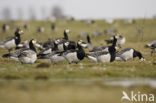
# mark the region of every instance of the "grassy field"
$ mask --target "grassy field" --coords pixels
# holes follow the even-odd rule
[[[126,24],[121,20],[117,20],[112,24],[106,24],[104,20],[96,20],[95,24],[88,25],[80,21],[56,21],[57,30],[53,33],[50,28],[51,23],[47,21],[17,21],[9,23],[10,27],[10,30],[4,33],[0,30],[0,40],[2,40],[9,36],[13,36],[13,29],[18,26],[22,27],[21,26],[26,23],[30,25],[29,30],[25,30],[22,36],[22,41],[27,40],[34,38],[41,42],[45,41],[49,38],[54,38],[63,37],[63,29],[69,28],[71,31],[69,38],[76,41],[80,39],[86,41],[86,38],[82,38],[78,37],[78,34],[83,31],[87,32],[91,35],[92,44],[96,46],[99,45],[105,45],[104,41],[110,37],[110,36],[103,34],[101,36],[95,37],[92,36],[92,32],[96,30],[104,31],[105,29],[110,28],[117,29],[118,33],[120,33],[125,36],[127,41],[123,48],[128,47],[132,47],[141,52],[146,60],[145,62],[141,62],[138,58],[124,62],[120,62],[116,61],[112,63],[95,63],[90,61],[86,59],[77,64],[69,64],[65,62],[57,64],[50,64],[43,60],[37,60],[36,64],[28,65],[23,65],[20,63],[7,59],[1,57],[5,52],[6,54],[8,50],[0,49],[0,101],[3,103],[9,103],[13,101],[16,103],[49,103],[53,102],[58,103],[84,103],[88,102],[95,103],[102,103],[106,102],[115,103],[113,102],[120,103],[120,99],[122,95],[122,90],[126,90],[130,92],[132,90],[139,90],[143,92],[156,94],[156,89],[145,85],[141,85],[132,87],[112,86],[103,85],[101,82],[95,81],[88,84],[84,84],[84,81],[80,81],[75,83],[74,80],[79,79],[83,80],[83,79],[91,80],[98,79],[96,80],[102,79],[104,81],[111,78],[126,78],[130,79],[141,78],[156,78],[156,55],[150,57],[150,50],[145,48],[144,49],[144,45],[149,42],[156,39],[156,19],[149,19],[143,20],[139,19],[133,24]],[[45,27],[45,33],[36,33],[36,27],[41,26]],[[143,35],[136,35],[136,29],[143,28]],[[48,64],[48,67],[41,68],[37,68],[40,63],[44,63]],[[8,23],[5,21],[0,21],[0,27],[4,23]],[[73,79],[73,81],[68,82],[67,79]],[[64,81],[57,82],[63,79]],[[55,82],[50,80],[56,80]]]

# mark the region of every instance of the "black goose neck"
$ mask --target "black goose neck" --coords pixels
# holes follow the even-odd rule
[[[88,43],[92,43],[91,42],[89,35],[87,35],[87,39]]]
[[[32,39],[29,43],[29,48],[34,51],[36,52],[36,50],[32,41]]]
[[[66,31],[64,31],[64,39],[68,40],[68,35]]]
[[[15,42],[17,46],[21,41],[20,35],[17,31],[15,34]]]
[[[141,59],[143,58],[142,54],[138,51],[135,50],[133,56],[134,57],[139,57],[137,58]]]

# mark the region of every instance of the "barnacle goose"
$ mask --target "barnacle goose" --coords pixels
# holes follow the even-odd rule
[[[28,24],[24,24],[23,27],[25,30],[29,29],[29,25]]]
[[[1,57],[5,58],[9,58],[16,61],[19,61],[19,58],[18,58],[20,54],[24,51],[32,49],[33,50],[34,50],[34,46],[33,46],[35,42],[36,41],[32,39],[32,40],[29,41],[29,47],[23,47],[19,49],[18,49],[15,51],[13,51],[7,54],[5,54]]]
[[[126,48],[116,53],[116,55],[115,60],[120,61],[126,61],[133,58],[137,57],[142,61],[144,61],[145,60],[141,53],[138,51],[132,48]]]
[[[114,36],[114,41],[112,45],[108,47],[108,51],[101,51],[91,52],[86,55],[86,57],[95,62],[104,62],[102,63],[107,62],[113,62],[115,59],[116,51],[116,47],[115,49],[117,40]]]
[[[43,52],[39,54],[38,55],[38,59],[44,59],[50,61],[52,64],[52,62],[57,63],[65,60],[65,59],[61,54],[64,52],[54,51],[46,51],[48,52]],[[65,42],[64,44],[64,48],[67,48],[69,44],[69,42]],[[64,50],[67,51],[67,49]]]
[[[16,49],[25,48],[29,48],[29,43],[26,39],[26,41],[24,41],[21,43],[17,45]]]
[[[15,32],[15,36],[13,37],[9,37],[5,40],[0,42],[0,48],[3,48],[8,49],[9,53],[13,48],[17,47],[17,45],[21,42],[21,38],[20,35],[23,34],[23,31],[19,29],[18,28]]]
[[[56,30],[56,27],[54,23],[52,23],[51,26],[51,30],[54,31]]]
[[[82,47],[90,49],[90,50],[93,49],[93,46],[91,42],[90,37],[88,34],[86,38],[87,38],[87,43],[83,42],[81,44]]]
[[[82,38],[86,38],[88,36],[86,35],[90,35],[86,32],[80,32],[78,36],[78,37]]]
[[[40,33],[45,31],[45,28],[41,26],[37,28],[37,32]]]
[[[55,41],[57,41],[59,45],[60,44],[61,44],[67,41],[68,41],[68,37],[69,29],[65,29],[64,32],[64,37],[63,38],[51,39],[47,39],[49,40],[43,43],[36,43],[36,45],[35,46],[40,49],[43,50],[49,48],[54,48],[55,46]]]
[[[2,26],[2,31],[5,32],[8,30],[9,30],[10,27],[8,26],[10,25],[4,24]]]
[[[108,52],[108,50],[109,46],[96,46],[98,47],[94,47],[90,52],[105,51]],[[118,38],[118,36],[113,36],[113,42],[111,43],[116,43]],[[115,45],[116,50],[117,48],[117,46]]]
[[[41,51],[40,52],[37,56],[39,59],[43,59],[41,58],[48,54],[58,52],[62,52],[68,49],[67,47],[69,44],[69,42],[68,41],[64,43],[60,44],[59,45],[59,40],[55,40],[54,45],[56,45],[52,48],[47,48]],[[68,45],[67,46],[67,44],[68,44]]]
[[[62,55],[66,60],[69,64],[73,63],[77,63],[76,64],[80,61],[83,60],[86,55],[84,50],[83,49],[81,45],[82,41],[78,41],[77,44],[77,46],[78,50],[68,50],[63,53],[62,54]]]
[[[125,37],[124,37],[121,35],[118,36],[117,34],[118,38],[117,41],[117,45],[120,49],[121,47],[121,45],[125,44],[126,40]],[[107,44],[113,43],[113,38],[109,39],[111,40],[105,40]]]
[[[96,37],[97,36],[99,36],[103,33],[100,31],[96,30],[95,33],[94,31],[92,35]]]
[[[37,55],[36,50],[34,46],[34,45],[36,42],[37,41],[33,39],[31,40],[29,45],[30,45],[29,49],[23,50],[18,57],[19,61],[23,64],[33,64],[37,59]]]
[[[156,40],[155,40],[150,43],[145,45],[145,47],[152,49],[151,50],[151,56],[154,55],[152,54],[156,52]]]

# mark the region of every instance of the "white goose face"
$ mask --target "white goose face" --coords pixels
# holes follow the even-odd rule
[[[69,42],[66,42],[65,44],[66,48],[69,44]]]
[[[59,44],[60,42],[60,40],[58,38],[56,41],[55,39],[55,44]]]
[[[120,37],[117,35],[114,37],[117,39]]]
[[[32,40],[32,43],[35,44],[37,43],[37,40]]]
[[[68,33],[71,31],[68,29],[66,29],[65,32]]]
[[[81,45],[83,41],[81,39],[80,41],[79,39],[78,44]]]
[[[19,34],[24,34],[23,30],[19,30]]]

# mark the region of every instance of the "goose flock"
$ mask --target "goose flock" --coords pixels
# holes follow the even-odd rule
[[[60,38],[50,39],[40,44],[37,40],[33,39],[22,42],[21,41],[22,34],[25,33],[20,29],[16,29],[13,37],[9,37],[2,41],[0,41],[0,48],[7,49],[8,53],[2,55],[3,58],[8,58],[15,61],[20,62],[23,64],[31,64],[35,63],[37,59],[47,60],[51,63],[55,63],[55,64],[60,62],[65,61],[70,64],[72,63],[76,63],[76,64],[83,60],[85,58],[89,59],[91,61],[95,62],[99,62],[106,63],[104,62],[122,61],[126,61],[133,58],[138,57],[141,61],[145,61],[145,60],[141,52],[136,50],[133,48],[123,48],[122,50],[118,51],[119,48],[122,48],[122,45],[126,43],[126,38],[121,35],[117,34],[118,35],[113,35],[110,39],[105,41],[108,45],[96,46],[93,45],[90,38],[89,34],[85,34],[86,36],[87,42],[81,41],[83,40],[74,41],[69,39],[68,35],[70,31],[69,29],[65,29],[63,33],[64,37]],[[151,49],[151,55],[156,52],[156,40],[144,46]],[[37,32],[42,32],[43,27],[39,27]],[[52,24],[52,29],[55,30],[54,24]],[[26,30],[29,26],[25,25],[24,25]],[[88,52],[86,52],[86,49],[88,49]],[[100,35],[99,33],[98,31],[98,35]]]

